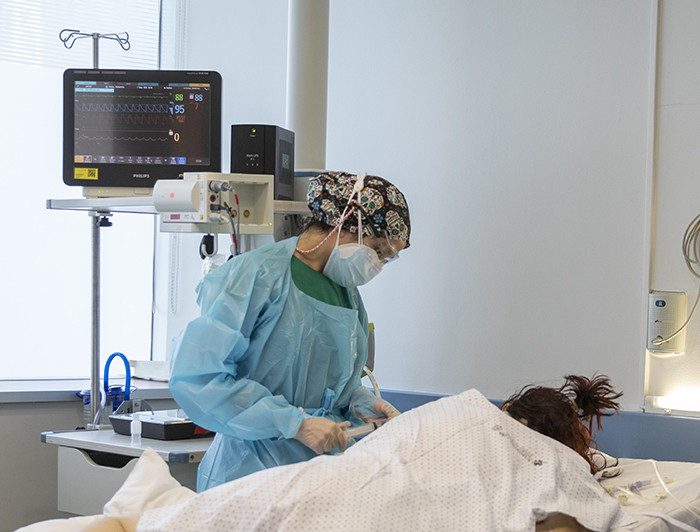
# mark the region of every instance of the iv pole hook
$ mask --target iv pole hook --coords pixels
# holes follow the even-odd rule
[[[63,29],[59,34],[59,38],[67,49],[72,48],[76,40],[89,37],[93,39],[93,68],[98,69],[99,39],[104,38],[117,41],[123,50],[130,50],[130,44],[128,32],[104,34],[96,33],[84,33],[79,30],[67,29]]]

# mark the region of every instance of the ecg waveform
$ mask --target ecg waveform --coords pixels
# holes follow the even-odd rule
[[[92,102],[80,102],[76,104],[76,111],[88,113],[94,112],[105,113],[170,113],[170,108],[168,104],[148,103],[126,103],[106,102],[102,103]]]
[[[146,114],[124,113],[111,114],[99,113],[90,113],[80,116],[80,127],[85,128],[112,128],[115,126],[148,126],[158,128],[169,128],[171,121],[171,117],[167,114]]]
[[[118,136],[95,136],[81,135],[75,139],[77,140],[96,141],[135,141],[158,142],[168,142],[170,138],[146,137]]]

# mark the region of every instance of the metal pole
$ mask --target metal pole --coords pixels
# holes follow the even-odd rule
[[[99,41],[100,33],[92,33],[93,45],[93,69],[98,69],[99,68],[98,64],[99,60]]]
[[[98,405],[100,401],[99,378],[100,327],[100,213],[94,211],[89,214],[92,216],[92,346],[91,373],[90,424],[93,424],[98,410]]]
[[[91,386],[90,409],[91,415],[87,428],[98,428],[94,426],[100,400],[99,381],[100,327],[100,224],[101,214],[93,210],[90,214],[92,218],[92,342],[91,365]],[[93,67],[97,70],[99,61],[98,49],[99,33],[93,33]]]

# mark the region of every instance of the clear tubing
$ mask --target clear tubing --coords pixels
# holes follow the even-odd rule
[[[368,366],[364,366],[364,370],[367,376],[370,380],[372,384],[374,391],[375,394],[378,399],[381,399],[381,393],[377,382]]]
[[[656,477],[666,493],[681,507],[689,511],[696,516],[700,518],[700,513],[691,507],[684,503],[679,499],[668,489],[667,485],[662,478],[658,470],[656,461],[652,459],[648,460],[652,463]]]

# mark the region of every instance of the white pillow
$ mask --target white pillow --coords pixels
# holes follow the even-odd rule
[[[595,474],[595,478],[598,479],[602,476],[608,474],[610,469],[618,466],[618,459],[594,448],[589,448],[589,455],[597,469],[597,473]]]
[[[132,515],[139,515],[148,509],[180,503],[194,495],[193,491],[180,485],[178,481],[172,477],[167,464],[150,446],[143,453],[122,486],[104,506],[104,515],[114,517]]]

